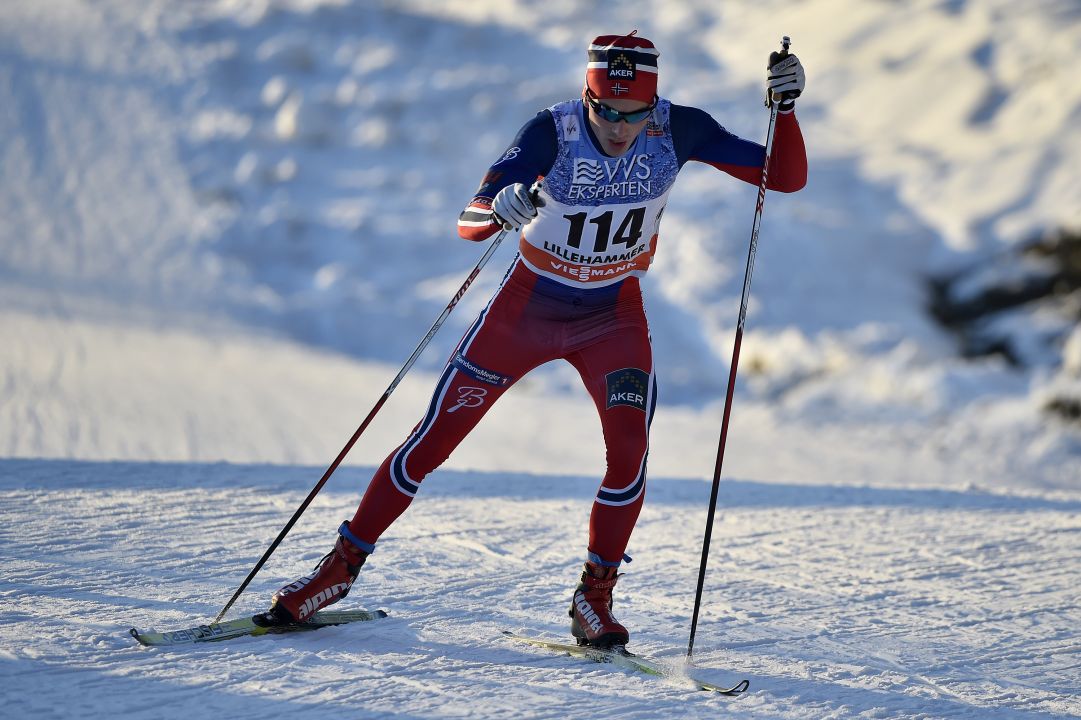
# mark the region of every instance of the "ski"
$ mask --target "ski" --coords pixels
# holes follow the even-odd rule
[[[132,627],[129,632],[143,646],[171,646],[220,641],[241,637],[315,630],[323,627],[354,622],[377,620],[388,616],[384,610],[356,610],[352,611],[318,611],[308,622],[283,624],[270,620],[265,613],[223,622],[203,625],[167,632],[142,632]]]
[[[513,641],[586,659],[599,663],[609,663],[648,675],[679,680],[688,680],[699,690],[712,692],[728,696],[739,696],[749,688],[749,680],[742,680],[730,688],[691,677],[687,677],[659,662],[630,652],[623,647],[611,650],[519,635],[508,631],[503,631],[504,636]]]

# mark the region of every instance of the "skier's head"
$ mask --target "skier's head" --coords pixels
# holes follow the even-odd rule
[[[648,105],[652,104],[657,92],[657,61],[659,53],[650,40],[637,36],[637,29],[626,35],[605,35],[597,37],[589,44],[585,94],[599,100],[636,100]]]
[[[645,126],[657,101],[657,59],[659,54],[650,41],[635,36],[637,31],[621,36],[610,35],[595,37],[588,49],[589,60],[583,97],[588,110],[587,115],[590,125],[602,151],[610,156],[621,156],[630,149]]]

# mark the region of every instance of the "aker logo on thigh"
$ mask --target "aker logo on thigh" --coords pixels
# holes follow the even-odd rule
[[[645,371],[635,368],[626,368],[609,373],[605,376],[606,382],[606,410],[618,405],[630,406],[645,412],[649,381],[649,375]]]

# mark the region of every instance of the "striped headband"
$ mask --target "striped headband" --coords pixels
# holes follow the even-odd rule
[[[586,88],[598,99],[631,99],[651,104],[657,92],[657,62],[659,53],[651,41],[636,36],[636,30],[626,35],[606,35],[595,38],[588,47],[588,60],[586,76]]]

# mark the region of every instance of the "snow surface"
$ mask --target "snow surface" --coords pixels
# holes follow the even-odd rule
[[[1003,318],[1034,362],[1023,371],[994,360],[966,361],[927,314],[926,276],[969,266],[1050,229],[1081,227],[1081,93],[1067,59],[1081,50],[1081,11],[1074,0],[848,3],[838,0],[589,4],[423,0],[377,3],[318,0],[13,0],[0,4],[0,603],[0,717],[415,717],[1061,718],[1081,716],[1081,428],[1044,412],[1052,397],[1081,397],[1081,342],[1076,299]],[[604,464],[597,417],[570,367],[542,367],[500,402],[382,541],[345,605],[389,609],[387,621],[166,652],[134,645],[128,627],[171,629],[212,619],[375,402],[476,261],[482,247],[455,240],[454,220],[487,166],[534,111],[577,92],[588,39],[637,27],[661,47],[662,93],[705,108],[740,135],[762,139],[762,60],[789,33],[809,75],[798,112],[810,150],[811,182],[800,194],[768,197],[696,653],[696,673],[719,683],[749,677],[753,691],[736,700],[692,692],[680,680],[755,191],[704,167],[687,167],[673,193],[646,294],[662,389],[650,452],[651,487],[616,600],[637,648],[670,662],[674,678],[664,682],[504,643],[502,628],[566,637],[566,605],[581,561],[590,502]],[[449,349],[494,288],[514,251],[508,241],[233,613],[262,610],[271,592],[318,561],[384,455],[412,427]]]

